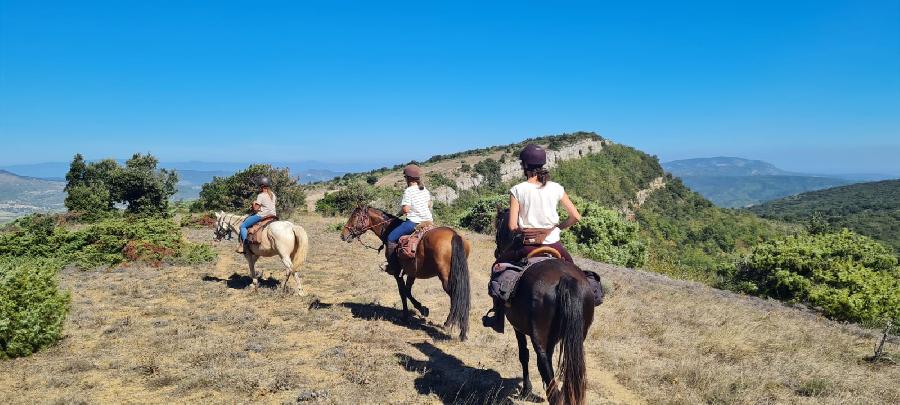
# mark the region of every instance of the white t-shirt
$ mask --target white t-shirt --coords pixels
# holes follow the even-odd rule
[[[518,202],[520,207],[518,218],[518,224],[520,228],[538,228],[545,229],[556,228],[545,239],[544,244],[551,244],[560,241],[560,229],[555,227],[559,224],[560,219],[557,209],[559,202],[565,194],[565,190],[560,184],[550,181],[543,187],[526,181],[518,184],[509,191]]]
[[[407,219],[417,224],[426,221],[433,221],[433,217],[430,209],[431,197],[430,191],[427,188],[420,190],[418,185],[411,185],[405,189],[400,206],[409,206],[410,210],[407,214]]]
[[[264,218],[270,216],[276,216],[276,198],[273,193],[271,199],[268,193],[262,192],[256,198],[255,202],[260,205],[260,209],[256,214]]]

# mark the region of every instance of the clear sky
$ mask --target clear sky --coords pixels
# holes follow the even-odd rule
[[[397,162],[554,133],[588,130],[657,155],[663,160],[724,155],[768,160],[786,169],[822,172],[900,172],[900,4],[897,0],[833,1],[792,1],[620,2],[607,6],[596,2],[502,2],[176,1],[0,1],[0,165],[67,160],[77,151],[90,158],[125,157],[136,151],[152,152],[163,160]]]

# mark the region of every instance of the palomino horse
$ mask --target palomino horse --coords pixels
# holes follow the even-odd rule
[[[460,329],[460,339],[465,340],[467,336],[470,301],[470,291],[467,259],[470,249],[469,244],[453,229],[446,227],[440,227],[429,230],[419,242],[415,260],[404,257],[399,259],[406,277],[405,283],[402,274],[398,273],[395,277],[402,301],[404,317],[409,318],[407,298],[423,316],[428,316],[429,310],[415,299],[411,294],[412,286],[416,279],[425,279],[437,276],[440,280],[445,291],[450,297],[450,310],[443,327],[451,327],[456,324]],[[400,219],[376,208],[360,206],[353,211],[341,234],[341,239],[348,242],[358,239],[368,231],[372,231],[384,244],[390,231],[402,223]]]
[[[264,228],[259,236],[260,244],[249,244],[250,248],[245,250],[244,255],[248,263],[250,275],[253,281],[253,292],[258,289],[259,283],[255,268],[256,261],[261,257],[279,256],[286,270],[285,280],[282,287],[286,288],[291,276],[295,278],[297,295],[303,295],[298,271],[300,266],[305,262],[309,246],[307,233],[303,228],[288,221],[274,221]],[[239,234],[240,226],[248,216],[242,216],[217,212],[216,217],[215,239],[219,241],[234,232]]]
[[[515,330],[518,345],[519,357],[523,370],[523,396],[530,397],[532,388],[528,373],[529,354],[526,339],[528,335],[537,356],[537,363],[550,404],[583,404],[585,391],[585,366],[583,342],[593,319],[594,303],[590,286],[584,273],[576,266],[557,258],[539,262],[531,266],[520,277],[514,295],[507,304],[506,317]],[[521,234],[513,234],[508,227],[508,210],[499,210],[495,219],[497,248],[495,252],[495,258],[507,257],[508,252],[521,248],[522,239]],[[554,373],[552,361],[554,347],[562,340],[558,376]],[[558,377],[562,378],[562,389],[558,382]]]

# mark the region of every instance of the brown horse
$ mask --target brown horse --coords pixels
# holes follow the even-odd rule
[[[450,310],[444,326],[449,328],[456,324],[460,329],[460,340],[466,340],[468,330],[470,301],[470,290],[467,258],[470,250],[469,244],[453,229],[446,227],[439,227],[429,231],[419,242],[415,260],[400,256],[400,261],[403,271],[395,276],[402,302],[404,316],[408,320],[409,316],[407,298],[423,316],[428,317],[429,310],[412,296],[411,290],[416,279],[426,279],[438,276],[445,291],[450,297]],[[360,206],[353,211],[341,234],[341,239],[348,242],[358,239],[368,231],[372,231],[384,244],[390,231],[402,223],[400,219],[376,208]],[[407,277],[404,283],[403,274]]]
[[[507,304],[506,317],[515,330],[523,373],[522,397],[531,397],[532,388],[528,373],[529,354],[526,340],[529,336],[537,358],[537,363],[545,388],[549,404],[583,404],[585,391],[585,366],[583,342],[593,320],[594,304],[593,297],[587,278],[577,266],[559,259],[550,259],[533,264],[521,275],[514,294]],[[499,210],[494,222],[497,228],[495,258],[506,257],[507,253],[521,247],[522,239],[521,234],[515,234],[508,229],[508,210]],[[554,373],[552,361],[554,348],[562,340],[558,376]],[[562,378],[562,387],[559,386],[558,377]]]

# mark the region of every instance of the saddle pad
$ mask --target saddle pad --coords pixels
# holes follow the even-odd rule
[[[514,297],[518,282],[526,270],[533,265],[539,262],[550,259],[537,257],[538,260],[529,261],[528,265],[523,268],[509,263],[498,263],[492,268],[492,272],[488,290],[490,296],[501,300],[507,302]],[[600,280],[600,276],[596,272],[583,270],[589,284],[591,290],[593,301],[595,306],[599,306],[604,301],[604,294]]]
[[[429,231],[437,227],[431,222],[423,222],[418,225],[412,234],[401,237],[399,241],[399,248],[398,253],[408,258],[415,258],[419,242],[425,235]]]
[[[275,221],[279,219],[275,216],[270,216],[264,218],[255,224],[248,228],[248,233],[247,242],[255,244],[261,243],[258,238],[258,233],[263,230],[266,226]]]

